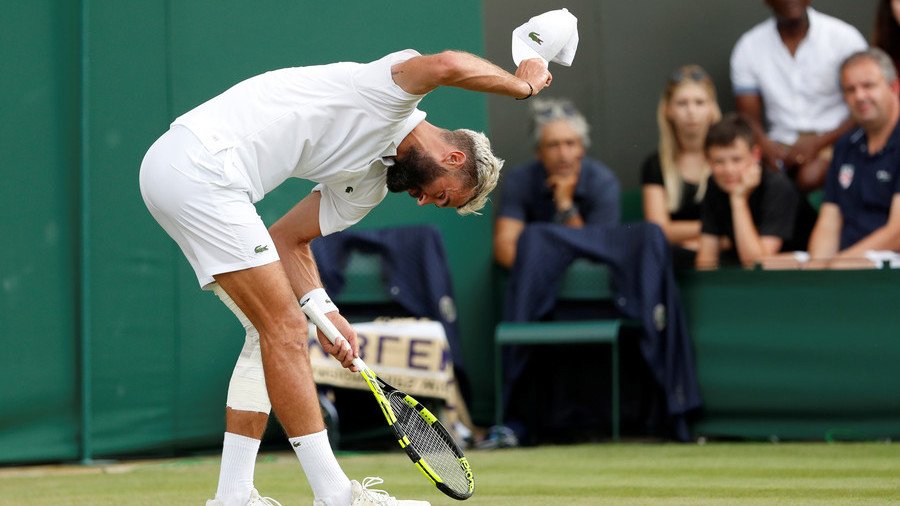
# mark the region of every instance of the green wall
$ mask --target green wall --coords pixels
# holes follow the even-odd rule
[[[77,4],[65,5],[36,1],[5,4],[0,30],[4,69],[0,74],[0,167],[3,176],[0,186],[0,291],[0,444],[0,460],[25,460],[51,455],[61,458],[77,458],[78,451],[77,352],[78,306],[77,298],[78,266],[78,100],[79,37]]]
[[[4,248],[0,249],[0,331],[4,351],[0,379],[0,463],[104,457],[133,452],[166,451],[217,444],[221,437],[226,384],[243,337],[238,323],[212,295],[200,291],[185,259],[144,209],[136,179],[143,154],[174,117],[245,78],[275,68],[345,60],[367,61],[409,46],[428,53],[450,48],[482,53],[481,3],[469,1],[423,5],[413,1],[392,2],[390,10],[377,2],[242,1],[232,0],[123,2],[84,0],[77,2],[13,2],[5,8],[0,30],[7,69],[0,78],[2,109],[0,212]],[[488,348],[493,316],[479,309],[490,304],[490,293],[483,290],[490,268],[490,208],[483,217],[461,218],[448,211],[413,209],[412,199],[392,196],[359,226],[370,227],[433,222],[444,232],[457,295],[462,333],[477,382],[479,350]],[[448,127],[486,128],[486,103],[483,95],[440,89],[422,102],[431,122]],[[310,184],[293,181],[267,197],[258,207],[266,223],[271,223],[310,190]],[[490,413],[490,398],[476,402],[475,412]],[[432,19],[454,19],[453,23],[433,23]]]
[[[900,313],[896,310],[900,294],[900,269],[833,271],[752,271],[728,269],[715,272],[681,272],[679,279],[693,341],[704,407],[692,429],[697,436],[767,439],[853,440],[864,439],[894,439],[900,436],[900,381],[896,364],[900,353]]]

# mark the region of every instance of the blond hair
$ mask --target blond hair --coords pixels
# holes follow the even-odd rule
[[[490,193],[497,186],[504,160],[498,158],[493,154],[489,140],[483,133],[465,129],[446,131],[447,140],[466,154],[466,161],[462,168],[463,179],[466,186],[472,188],[473,196],[468,202],[456,209],[459,215],[482,214],[478,212],[487,204]]]
[[[665,192],[666,192],[668,211],[673,212],[679,207],[682,197],[683,180],[675,161],[677,153],[680,149],[673,126],[666,116],[666,110],[672,98],[679,87],[686,83],[693,83],[698,84],[707,91],[712,103],[712,116],[710,124],[718,122],[722,115],[717,101],[715,86],[708,74],[699,65],[685,65],[676,70],[670,78],[659,100],[657,111],[657,122],[660,133],[658,151]],[[709,166],[705,163],[695,197],[695,202],[701,202],[706,192],[708,176],[710,172]]]

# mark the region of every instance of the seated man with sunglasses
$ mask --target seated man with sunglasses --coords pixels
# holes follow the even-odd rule
[[[526,224],[534,222],[557,223],[571,227],[581,227],[587,224],[616,225],[620,222],[620,189],[618,180],[610,168],[599,161],[584,157],[590,143],[588,123],[584,117],[568,100],[552,99],[538,99],[533,102],[533,135],[536,151],[536,159],[514,169],[512,174],[506,177],[501,192],[494,233],[494,251],[497,264],[510,269],[515,262],[517,242]]]

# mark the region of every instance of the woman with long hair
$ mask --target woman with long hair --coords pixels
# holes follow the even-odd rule
[[[660,226],[671,244],[676,248],[676,265],[693,265],[693,252],[697,249],[701,232],[700,209],[710,172],[704,150],[704,142],[708,128],[722,117],[717,101],[715,86],[707,73],[698,65],[686,65],[676,70],[670,78],[660,98],[657,110],[657,121],[660,132],[658,150],[643,162],[641,177],[644,218]]]

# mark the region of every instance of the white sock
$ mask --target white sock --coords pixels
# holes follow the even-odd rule
[[[256,456],[260,445],[260,440],[232,433],[226,432],[224,436],[223,450],[216,499],[238,499],[245,500],[249,498],[252,490]]]
[[[327,437],[327,432],[324,430],[317,433],[291,438],[289,440],[299,460],[316,499],[326,506],[345,506],[351,503],[351,488],[350,481],[339,465],[333,453]]]

